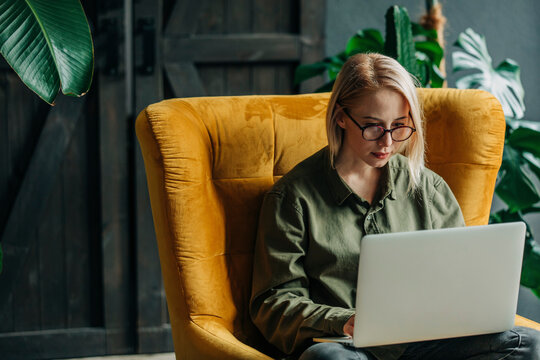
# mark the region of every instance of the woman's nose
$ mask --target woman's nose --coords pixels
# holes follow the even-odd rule
[[[391,133],[390,132],[386,132],[379,140],[379,145],[384,146],[389,146],[391,145],[393,141],[391,137]]]

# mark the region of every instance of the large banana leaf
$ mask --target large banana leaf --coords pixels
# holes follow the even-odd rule
[[[469,28],[465,32],[460,34],[455,44],[465,51],[456,51],[452,54],[453,66],[453,71],[468,70],[474,70],[481,71],[464,76],[456,82],[456,87],[463,89],[479,88],[487,91],[493,94],[501,103],[506,116],[519,119],[524,116],[525,107],[523,99],[524,95],[524,91],[520,79],[520,69],[517,63],[513,60],[507,59],[500,64],[494,69],[492,66],[492,60],[487,50],[485,38]]]
[[[26,85],[48,103],[52,104],[61,86],[63,94],[74,96],[84,95],[89,89],[93,73],[93,48],[91,36],[87,20],[79,0],[1,0],[0,5],[0,52]]]

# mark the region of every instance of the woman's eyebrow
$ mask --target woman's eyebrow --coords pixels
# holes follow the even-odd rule
[[[384,121],[384,119],[376,118],[378,117],[366,116],[361,117],[364,119],[380,121]],[[391,121],[395,121],[404,119],[408,119],[409,118],[408,114],[407,116],[403,116],[395,119]]]

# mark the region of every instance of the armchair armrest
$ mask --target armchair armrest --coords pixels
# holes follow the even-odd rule
[[[519,315],[516,315],[516,319],[515,324],[516,326],[520,326],[532,328],[540,331],[540,324],[536,322],[529,319],[523,317]]]
[[[176,354],[182,356],[181,359],[209,359],[222,360],[226,359],[237,360],[272,360],[272,358],[241,342],[220,322],[218,318],[204,315],[192,320],[184,330],[188,333],[187,336],[190,340],[192,346],[188,349],[177,349]]]

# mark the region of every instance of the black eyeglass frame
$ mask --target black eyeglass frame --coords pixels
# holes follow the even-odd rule
[[[412,127],[404,125],[396,127],[392,129],[387,129],[379,125],[373,125],[361,126],[349,113],[346,108],[339,104],[345,114],[351,119],[356,126],[362,130],[362,137],[367,141],[376,141],[384,137],[387,132],[389,133],[393,141],[398,142],[402,142],[408,140],[416,131],[416,129]],[[364,130],[371,127],[378,127],[382,129],[383,133],[378,137],[374,139],[367,139],[364,135]],[[397,140],[393,138],[393,133],[396,129],[407,128],[412,130],[409,136],[402,140]]]

